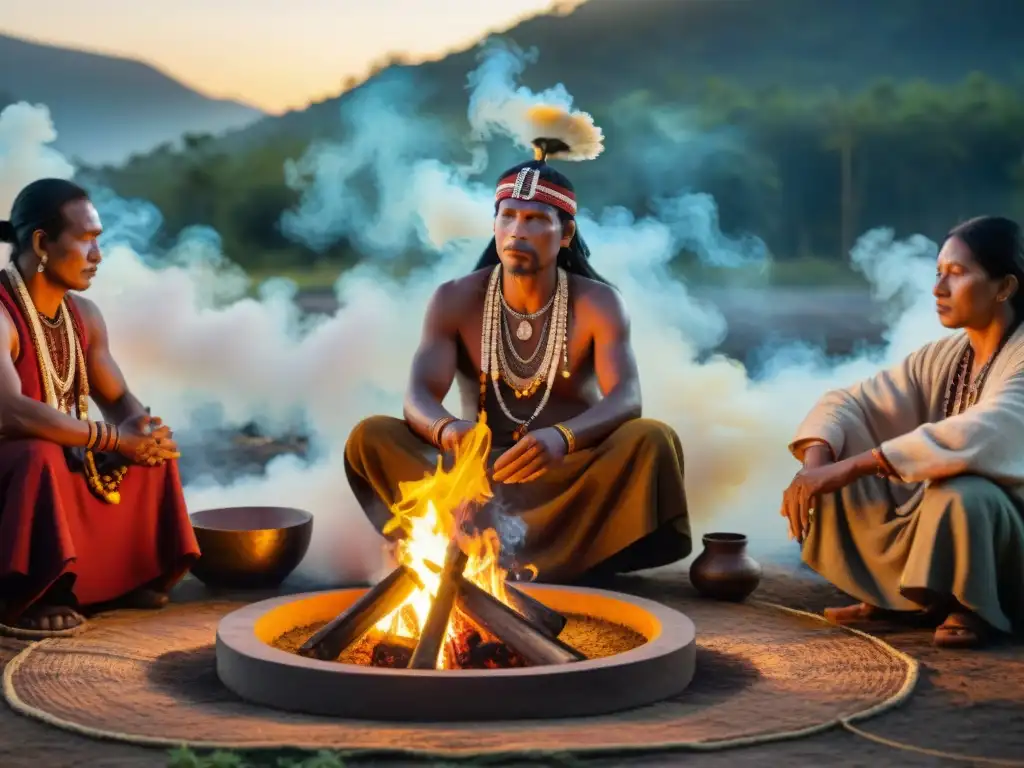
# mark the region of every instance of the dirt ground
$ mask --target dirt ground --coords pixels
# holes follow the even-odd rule
[[[1024,644],[1007,642],[983,651],[940,651],[932,646],[928,632],[915,631],[886,635],[887,642],[921,660],[921,679],[911,699],[898,709],[858,725],[867,732],[925,749],[957,753],[964,757],[958,760],[900,750],[847,732],[835,731],[790,742],[709,753],[681,752],[570,761],[575,766],[671,766],[681,764],[708,766],[878,766],[1024,765]],[[162,768],[167,765],[167,752],[86,739],[19,716],[4,706],[0,711],[0,767],[5,768]],[[820,610],[823,606],[848,602],[821,582],[800,569],[775,567],[769,569],[756,597],[807,610]],[[0,664],[4,664],[24,646],[17,641],[0,638]],[[347,760],[346,765],[424,765],[424,762]],[[618,585],[628,592],[628,578]]]

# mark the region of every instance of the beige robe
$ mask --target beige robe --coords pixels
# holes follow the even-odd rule
[[[844,592],[871,605],[897,610],[913,610],[936,599],[953,597],[1004,633],[1024,625],[1024,390],[1024,326],[1020,326],[993,362],[978,401],[965,412],[944,418],[944,404],[949,385],[969,341],[962,332],[924,346],[897,365],[851,387],[826,393],[799,427],[789,450],[800,460],[807,440],[825,440],[839,460],[879,446],[903,482],[868,476],[819,501],[816,517],[803,547],[803,560]]]

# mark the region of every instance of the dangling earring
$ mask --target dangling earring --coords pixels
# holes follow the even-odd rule
[[[37,268],[37,273],[43,273],[45,270],[47,261],[47,257],[44,253],[44,255],[40,257],[40,262]]]

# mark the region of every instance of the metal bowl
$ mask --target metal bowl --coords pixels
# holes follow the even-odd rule
[[[230,507],[203,510],[190,515],[195,533],[202,555],[191,569],[192,574],[209,587],[229,589],[263,589],[277,587],[301,563],[310,545],[314,517],[308,512],[299,509],[280,507]]]

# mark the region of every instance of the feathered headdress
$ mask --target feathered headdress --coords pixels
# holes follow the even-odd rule
[[[578,212],[574,190],[569,180],[546,164],[548,160],[584,161],[596,158],[604,149],[603,131],[595,125],[591,115],[581,112],[570,112],[564,108],[550,105],[535,105],[528,110],[525,117],[534,150],[534,160],[520,165],[503,173],[497,184],[495,202],[510,198],[536,201],[552,205],[573,216]]]

